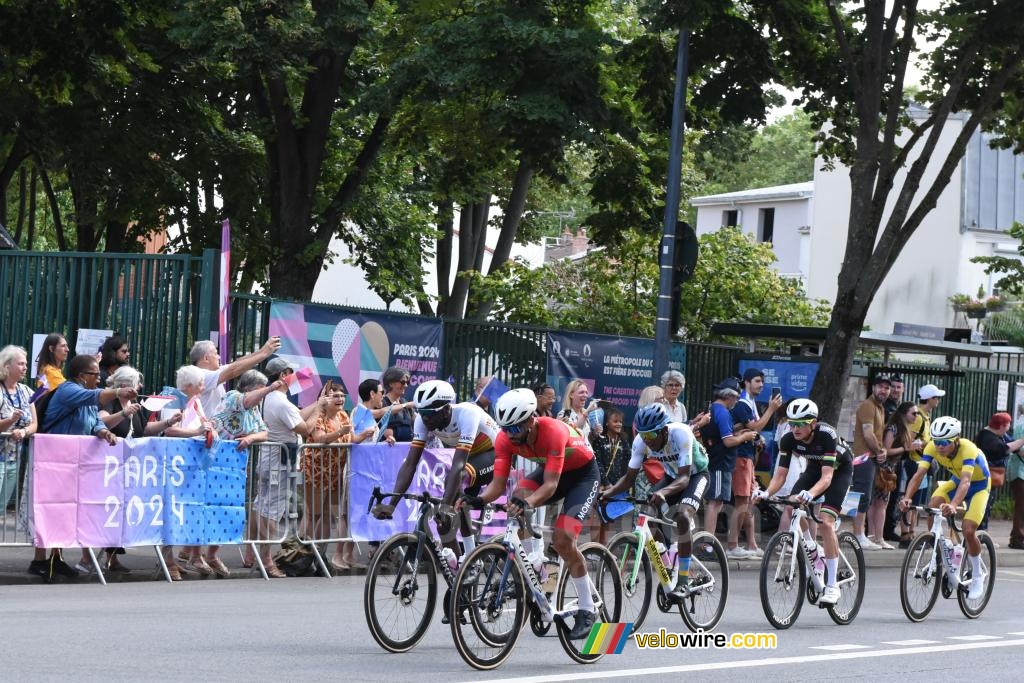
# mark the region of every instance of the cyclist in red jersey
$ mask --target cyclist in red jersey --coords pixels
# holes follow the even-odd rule
[[[563,506],[552,534],[552,543],[557,553],[564,561],[574,582],[579,602],[574,624],[569,634],[570,639],[588,638],[597,616],[584,559],[575,543],[597,495],[599,484],[599,473],[593,453],[586,439],[572,427],[556,419],[536,416],[537,402],[534,392],[528,389],[516,389],[506,393],[498,400],[495,408],[496,420],[501,430],[495,444],[495,462],[493,480],[479,496],[463,496],[464,500],[474,505],[491,502],[504,493],[514,456],[518,455],[544,466],[520,481],[508,507],[509,516],[519,516],[523,511],[563,499]],[[524,539],[533,552],[538,552],[537,539]]]

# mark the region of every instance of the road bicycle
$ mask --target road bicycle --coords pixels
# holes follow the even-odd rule
[[[719,622],[724,612],[728,594],[729,572],[725,551],[721,543],[713,534],[702,531],[693,534],[689,575],[690,585],[682,602],[669,596],[676,586],[678,572],[675,553],[667,551],[667,530],[676,528],[675,521],[663,517],[644,500],[628,497],[626,501],[649,508],[655,514],[639,514],[633,531],[620,533],[611,539],[609,550],[616,560],[623,587],[623,620],[632,623],[634,632],[642,626],[648,612],[657,575],[657,605],[666,612],[677,606],[682,619],[692,631],[713,629]],[[661,528],[651,530],[651,523]]]
[[[808,516],[819,524],[823,523],[805,503],[780,498],[770,498],[767,503],[794,507],[789,529],[779,531],[771,538],[764,551],[760,572],[760,598],[765,615],[771,624],[778,629],[786,629],[794,624],[801,611],[805,595],[807,601],[827,610],[835,624],[846,625],[852,622],[860,609],[865,589],[865,564],[863,551],[855,536],[848,531],[838,532],[839,553],[836,584],[841,594],[839,600],[831,605],[818,602],[825,588],[823,548],[816,543],[813,552],[802,544],[801,520]]]
[[[387,651],[395,653],[407,652],[417,645],[426,633],[435,608],[438,588],[437,575],[441,574],[449,591],[454,582],[455,574],[444,555],[444,547],[430,529],[429,522],[442,499],[426,493],[412,494],[382,493],[378,487],[372,491],[367,510],[387,498],[395,496],[420,503],[415,533],[397,533],[382,543],[369,564],[364,589],[364,611],[371,634],[377,643]],[[474,535],[487,523],[492,508],[487,506],[478,521],[472,523]],[[449,602],[445,600],[443,604],[446,610]]]
[[[519,538],[521,525],[534,538],[543,538],[532,526],[532,509],[521,518],[509,519],[503,539],[499,542],[480,545],[469,554],[459,568],[450,597],[451,630],[457,650],[465,662],[477,670],[490,670],[499,666],[509,658],[526,623],[528,612],[534,632],[553,623],[563,650],[578,663],[591,663],[600,659],[604,654],[585,654],[595,634],[586,639],[573,641],[568,636],[572,626],[565,619],[576,612],[578,602],[575,585],[563,560],[559,560],[558,580],[553,596],[546,592],[543,583]],[[578,547],[587,566],[588,581],[598,616],[597,623],[619,622],[622,590],[614,558],[604,545],[588,543]]]
[[[968,596],[972,573],[971,563],[967,560],[962,531],[954,516],[948,516],[956,544],[951,540],[946,530],[946,518],[939,509],[922,506],[913,506],[918,511],[932,516],[931,529],[917,536],[907,550],[902,566],[900,581],[900,597],[903,611],[912,622],[920,622],[927,616],[936,603],[939,592],[947,599],[955,592],[961,610],[966,617],[973,619],[980,616],[992,594],[996,572],[996,556],[993,542],[986,532],[978,531],[977,536],[982,545],[981,568],[986,584],[982,597],[971,601]]]

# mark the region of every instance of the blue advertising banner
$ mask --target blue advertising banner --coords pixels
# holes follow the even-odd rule
[[[571,332],[549,332],[547,336],[547,382],[553,386],[559,396],[564,396],[564,391],[570,380],[580,379],[585,382],[594,398],[606,400],[624,412],[626,425],[631,423],[640,393],[647,386],[657,383],[664,369],[653,369],[654,341],[649,339]],[[685,372],[685,344],[674,343],[670,353],[670,367]],[[562,404],[555,404],[556,412]]]
[[[753,367],[764,371],[764,389],[758,398],[759,402],[767,402],[772,388],[779,388],[784,400],[809,397],[818,368],[818,361],[805,359],[793,360],[787,356],[772,356],[756,358],[746,358],[739,361],[738,375],[742,376],[746,369]]]
[[[406,394],[409,399],[415,387],[423,381],[438,378],[441,368],[443,325],[440,320],[400,316],[383,313],[365,314],[322,305],[273,302],[271,307],[269,328],[271,336],[281,336],[282,344],[279,355],[303,368],[312,369],[312,383],[302,388],[299,404],[306,405],[316,399],[324,383],[329,379],[342,382],[348,394],[348,406],[352,405],[359,382],[369,378],[379,379],[386,368],[396,365],[410,371],[411,381]]]

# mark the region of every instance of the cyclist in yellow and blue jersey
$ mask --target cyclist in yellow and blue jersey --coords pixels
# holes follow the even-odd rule
[[[952,479],[940,483],[934,492],[929,505],[934,508],[939,507],[944,515],[952,515],[962,502],[968,506],[962,525],[968,558],[971,563],[972,575],[968,598],[975,601],[984,594],[984,578],[981,573],[981,544],[977,537],[977,530],[984,516],[990,494],[991,480],[988,464],[984,454],[974,443],[960,437],[962,428],[959,420],[951,417],[940,417],[930,424],[931,441],[924,449],[916,473],[908,484],[905,496],[900,502],[901,511],[909,508],[913,497],[925,476],[934,463],[946,468],[951,472]]]

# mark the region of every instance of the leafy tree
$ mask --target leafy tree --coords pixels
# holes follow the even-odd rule
[[[522,262],[514,262],[496,277],[480,278],[478,286],[496,301],[493,315],[499,320],[645,337],[653,335],[658,281],[658,264],[649,257],[657,248],[657,235],[628,230],[617,244],[594,250],[580,261],[562,260],[532,271]],[[756,242],[738,228],[726,228],[700,237],[700,258],[692,280],[685,284],[681,298],[680,321],[684,339],[707,340],[712,324],[721,321],[775,324],[824,325],[830,312],[828,302],[808,300],[799,282],[781,277],[772,267],[775,257],[769,245]]]
[[[973,133],[981,127],[997,129],[1009,136],[1019,132],[1013,119],[1019,112],[1017,93],[1022,91],[1021,65],[1024,18],[1018,3],[1008,0],[948,0],[936,11],[923,11],[916,0],[865,0],[860,3],[840,3],[833,0],[815,0],[799,3],[752,3],[776,46],[775,60],[785,82],[801,90],[797,102],[811,117],[820,153],[828,163],[839,161],[849,167],[851,201],[847,237],[824,353],[812,396],[818,403],[824,420],[837,419],[843,395],[834,388],[846,385],[859,333],[874,295],[908,240],[945,190]],[[926,70],[918,101],[927,108],[923,119],[911,118],[905,82],[907,67],[925,42],[932,49],[920,57]],[[947,154],[936,154],[939,140],[956,111],[965,114]]]

